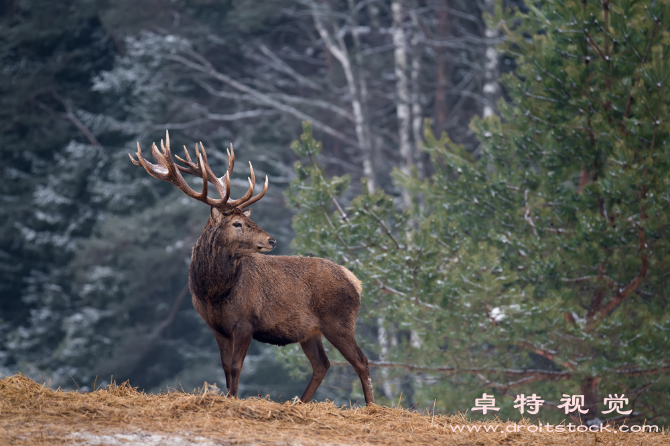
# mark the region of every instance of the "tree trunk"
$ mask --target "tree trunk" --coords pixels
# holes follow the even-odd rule
[[[584,409],[588,409],[588,412],[584,414],[575,414],[579,415],[583,424],[590,425],[596,424],[597,425],[601,424],[599,417],[598,404],[599,406],[598,393],[598,384],[602,378],[599,377],[588,377],[583,380],[580,389],[581,393],[584,397]]]
[[[368,178],[367,188],[369,193],[373,192],[376,186],[376,181],[372,158],[372,153],[370,141],[369,124],[365,116],[357,80],[352,65],[346,44],[345,45],[343,34],[336,30],[333,37],[326,27],[322,19],[325,14],[322,5],[312,1],[311,6],[311,11],[315,26],[326,47],[330,52],[338,61],[342,67],[346,79],[348,91],[351,98],[351,104],[355,122],[355,127],[358,144],[361,150],[363,169],[363,175]],[[367,90],[363,93],[367,94]],[[367,97],[362,98],[367,100]]]
[[[446,50],[437,47],[436,52],[437,84],[435,91],[435,120],[436,134],[440,135],[440,132],[444,130],[444,126],[448,118],[448,110],[446,101],[447,95],[447,89],[450,85],[450,74],[451,70],[447,70],[445,64],[446,60]],[[438,28],[436,37],[440,40],[445,40],[449,30],[449,24],[447,8],[447,0],[441,1],[437,11],[438,19]]]
[[[388,360],[389,346],[389,339],[388,334],[384,326],[384,317],[379,317],[377,321],[377,327],[378,341],[380,348],[379,360],[383,362]],[[393,391],[391,383],[388,378],[388,370],[384,368],[380,372],[382,376],[382,386],[381,386],[384,396],[390,401],[393,397]]]
[[[427,154],[421,151],[420,147],[423,139],[422,135],[423,119],[423,109],[421,103],[421,91],[419,79],[420,79],[422,65],[421,30],[417,13],[413,10],[410,14],[412,24],[413,32],[410,44],[411,46],[411,105],[413,145],[418,172],[420,177],[425,177],[429,175],[427,168],[428,164]]]
[[[402,0],[393,0],[392,4],[393,22],[393,36],[395,65],[396,87],[396,92],[397,102],[396,107],[398,123],[399,147],[401,158],[400,170],[409,176],[411,167],[413,163],[413,151],[410,142],[410,102],[409,85],[407,75],[407,43],[405,33],[403,26],[403,9]],[[411,197],[408,191],[403,188],[402,193],[403,205],[408,210],[411,206]]]
[[[495,48],[495,41],[499,34],[497,27],[491,27],[487,26],[485,32],[485,36],[487,40],[485,58],[485,66],[483,92],[486,102],[483,108],[483,117],[494,115],[497,109],[496,102],[500,94],[500,87],[498,82],[499,76],[499,68],[498,53]],[[485,12],[493,16],[495,13],[495,0],[484,0]]]
[[[362,124],[368,155],[364,157],[364,174],[368,179],[368,192],[372,193],[375,188],[375,170],[373,160],[373,145],[371,139],[371,134],[367,117],[368,115],[368,107],[369,95],[367,81],[367,73],[364,67],[365,65],[362,56],[360,37],[357,30],[358,25],[355,5],[353,0],[348,0],[349,11],[351,19],[353,43],[354,43],[354,55],[356,63],[356,71],[359,88],[359,98],[361,105],[361,113],[363,124]],[[365,163],[370,163],[367,167]]]

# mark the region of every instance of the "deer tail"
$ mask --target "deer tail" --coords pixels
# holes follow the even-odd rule
[[[340,266],[342,269],[347,279],[354,287],[359,295],[360,296],[362,289],[362,283],[351,271],[346,268],[342,266]]]

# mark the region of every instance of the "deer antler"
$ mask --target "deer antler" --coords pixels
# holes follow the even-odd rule
[[[266,177],[263,189],[259,194],[252,198],[255,182],[255,174],[250,161],[250,169],[249,188],[245,194],[237,200],[229,201],[230,191],[230,179],[235,159],[232,143],[228,152],[228,168],[226,173],[220,178],[215,175],[209,166],[206,151],[200,142],[200,149],[196,143],[196,163],[193,162],[188,151],[184,145],[186,160],[176,156],[175,157],[187,166],[175,165],[170,149],[169,133],[166,131],[165,145],[161,139],[161,151],[159,151],[155,144],[152,144],[152,153],[157,164],[150,163],[144,158],[138,141],[137,161],[129,154],[130,159],[134,165],[141,166],[153,177],[174,184],[187,195],[222,210],[247,207],[261,199],[266,193],[268,186],[268,178]],[[202,178],[203,182],[202,192],[198,193],[189,186],[182,176],[182,172]],[[208,189],[207,182],[212,182],[222,199],[214,199],[207,196]]]

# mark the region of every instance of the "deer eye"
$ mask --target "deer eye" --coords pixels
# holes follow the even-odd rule
[[[232,225],[235,227],[242,227],[242,224],[238,222],[234,222]]]

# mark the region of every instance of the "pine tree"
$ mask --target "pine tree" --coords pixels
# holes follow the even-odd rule
[[[663,347],[669,345],[670,313],[668,291],[670,196],[668,173],[670,125],[667,118],[670,99],[668,54],[670,3],[625,1],[621,3],[564,1],[527,6],[526,13],[515,9],[495,18],[508,38],[501,49],[516,61],[516,69],[501,79],[510,101],[499,101],[500,115],[472,121],[472,128],[480,140],[481,154],[477,159],[443,135],[438,141],[427,126],[425,139],[436,173],[424,182],[396,171],[397,181],[414,192],[415,208],[403,214],[395,211],[392,198],[378,192],[354,198],[348,207],[335,202],[347,183],[343,178],[326,179],[318,166],[296,165],[299,178],[291,188],[291,203],[301,212],[294,218],[298,251],[330,257],[348,265],[365,283],[361,323],[382,313],[402,333],[417,332],[419,340],[401,336],[390,364],[374,364],[415,372],[414,399],[425,404],[437,397],[441,410],[465,412],[483,392],[496,395],[501,417],[521,417],[513,402],[519,394],[539,394],[546,402],[538,417],[557,421],[569,415],[557,407],[564,395],[583,395],[585,414],[569,413],[572,418],[590,424],[607,419],[620,422],[624,417],[604,404],[604,397],[623,393],[628,400],[629,420],[667,422],[670,365]],[[307,131],[295,146],[299,155],[315,157],[318,147]],[[375,349],[374,336],[368,336],[368,349]]]
[[[114,49],[96,13],[99,5],[98,1],[54,2],[37,0],[28,2],[4,2],[0,8],[0,59],[4,67],[0,75],[0,138],[1,145],[0,223],[0,342],[4,347],[0,355],[0,373],[8,373],[23,365],[26,358],[45,360],[36,337],[42,337],[44,349],[51,350],[62,331],[55,313],[69,307],[68,275],[63,266],[73,257],[75,239],[89,234],[95,218],[96,203],[91,201],[91,188],[101,161],[106,157],[95,137],[81,135],[82,124],[72,110],[72,102],[96,110],[100,98],[90,92],[90,79],[95,73],[111,66]],[[29,332],[29,326],[37,329],[34,338]]]

